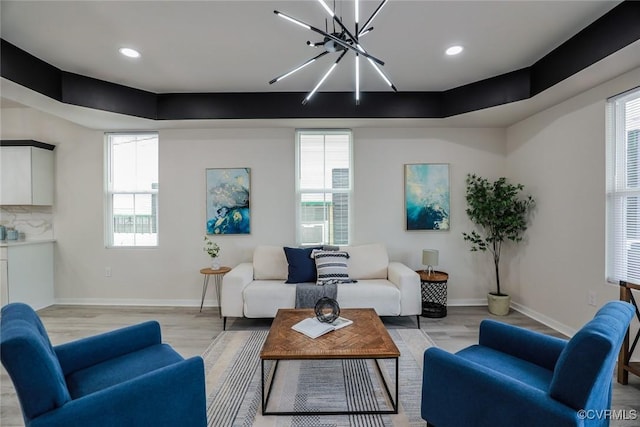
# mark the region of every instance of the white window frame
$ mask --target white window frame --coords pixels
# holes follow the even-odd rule
[[[617,284],[622,280],[640,283],[640,252],[637,261],[629,259],[640,246],[640,238],[634,239],[629,237],[630,227],[632,232],[640,233],[640,211],[636,211],[633,218],[629,218],[628,200],[634,197],[640,201],[640,184],[634,187],[627,184],[628,173],[627,168],[628,155],[627,150],[629,132],[640,128],[633,127],[628,129],[626,123],[626,106],[628,102],[636,100],[640,101],[640,86],[607,100],[606,186],[606,280],[611,283]],[[640,153],[634,153],[637,158],[637,167],[636,172],[640,174]]]
[[[353,205],[354,158],[353,141],[353,132],[349,129],[297,129],[295,141],[295,180],[296,202],[296,228],[295,233],[297,245],[303,245],[302,238],[302,229],[303,225],[301,220],[302,216],[302,193],[315,193],[322,194],[326,193],[339,194],[348,194],[348,223],[347,221],[348,231],[347,244],[351,244],[353,233],[353,218],[354,214]],[[335,134],[348,135],[349,139],[349,181],[348,188],[324,188],[304,189],[304,192],[300,187],[301,170],[300,153],[301,136],[306,135],[337,135]],[[313,242],[326,245],[334,243],[328,239],[329,231],[323,226],[324,234],[322,242]]]
[[[147,135],[157,137],[159,146],[159,137],[158,132],[109,132],[105,134],[105,142],[104,146],[105,152],[104,196],[105,200],[104,207],[105,205],[105,248],[134,248],[138,249],[155,248],[159,247],[160,231],[159,213],[156,209],[156,231],[157,237],[155,245],[114,245],[114,234],[113,225],[114,221],[113,208],[113,196],[117,194],[130,194],[134,195],[143,194],[156,195],[156,204],[158,204],[159,193],[158,188],[146,191],[113,191],[113,167],[111,137],[115,136],[130,135],[139,137]]]

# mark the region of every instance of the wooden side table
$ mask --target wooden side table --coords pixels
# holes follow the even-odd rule
[[[204,300],[208,286],[210,276],[213,276],[216,293],[217,300],[219,304],[221,304],[220,300],[221,296],[221,284],[223,276],[231,270],[231,267],[222,266],[218,269],[206,268],[201,269],[200,273],[204,275],[204,279],[203,286],[201,302],[200,313],[202,311]],[[219,315],[221,319],[221,311]]]
[[[419,270],[416,272],[420,275],[421,283],[422,309],[422,316],[432,318],[440,318],[447,316],[447,290],[448,274],[441,271],[433,271],[430,275],[424,270]]]

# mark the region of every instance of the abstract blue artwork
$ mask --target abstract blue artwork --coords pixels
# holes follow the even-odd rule
[[[405,164],[405,204],[406,230],[449,230],[450,224],[449,216],[450,212],[450,195],[449,164]]]
[[[206,230],[207,234],[250,234],[250,168],[214,168],[206,170]]]

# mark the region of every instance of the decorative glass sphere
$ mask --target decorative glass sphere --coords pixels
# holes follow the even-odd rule
[[[321,322],[327,323],[331,323],[339,317],[340,313],[340,308],[336,300],[326,297],[321,297],[317,302],[315,306],[315,312],[317,319]]]

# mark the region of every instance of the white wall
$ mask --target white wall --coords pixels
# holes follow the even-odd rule
[[[472,229],[465,213],[464,178],[469,171],[493,179],[503,175],[523,184],[538,199],[526,241],[515,249],[507,247],[502,266],[502,282],[518,308],[569,334],[591,318],[596,309],[586,304],[588,291],[596,292],[599,306],[609,299],[617,299],[618,287],[604,282],[605,199],[604,192],[605,159],[605,99],[640,83],[639,68],[504,129],[366,127],[354,127],[355,191],[353,244],[381,242],[387,245],[391,258],[404,262],[414,269],[422,268],[419,257],[423,248],[440,249],[440,269],[450,272],[449,302],[455,304],[481,303],[494,282],[490,255],[470,252],[460,233]],[[252,248],[259,244],[294,245],[294,128],[173,129],[160,131],[160,246],[156,249],[105,249],[103,234],[103,132],[88,129],[31,109],[2,109],[2,139],[35,139],[56,145],[56,203],[53,209],[56,250],[56,296],[60,302],[199,305],[202,277],[197,272],[210,261],[202,249],[205,215],[205,169],[212,167],[250,167],[252,176],[252,234],[248,236],[219,236],[223,263],[232,266],[251,259]],[[408,232],[404,230],[403,203],[403,165],[407,163],[449,163],[451,168],[451,232]],[[214,292],[209,292],[206,304],[215,305]],[[113,277],[105,278],[104,267],[111,267]]]
[[[507,266],[506,288],[514,301],[540,317],[576,329],[592,317],[597,308],[587,305],[588,291],[596,292],[598,307],[608,300],[618,299],[618,287],[605,282],[605,110],[607,98],[637,86],[640,82],[640,68],[630,72],[537,114],[507,129],[507,176],[523,184],[536,196],[537,205],[528,234],[528,239]]]
[[[422,249],[431,248],[440,250],[438,269],[449,273],[448,292],[449,304],[471,304],[486,303],[486,294],[493,283],[490,260],[487,254],[472,254],[467,243],[463,241],[461,232],[471,230],[471,225],[465,212],[465,176],[470,172],[493,178],[505,175],[504,139],[505,135],[503,129],[451,128],[368,128],[354,130],[355,150],[355,183],[355,223],[354,244],[380,241],[387,245],[391,258],[405,263],[416,270],[424,268],[421,264]],[[413,232],[405,231],[404,214],[404,163],[449,163],[451,186],[451,231]]]
[[[222,263],[231,266],[251,259],[252,248],[259,244],[294,245],[294,128],[160,130],[159,247],[154,249],[105,249],[103,233],[103,132],[86,129],[49,115],[28,109],[3,109],[1,138],[28,138],[56,144],[56,204],[53,209],[56,244],[56,297],[60,303],[174,304],[199,305],[202,280],[198,270],[210,263],[202,249],[205,221],[205,169],[219,167],[251,167],[252,234],[248,236],[218,236]],[[424,268],[420,263],[422,248],[440,249],[440,269],[450,272],[449,299],[450,303],[481,303],[493,282],[490,260],[485,254],[471,254],[460,234],[471,228],[464,210],[464,178],[470,171],[494,178],[505,174],[505,131],[500,129],[406,128],[355,128],[354,133],[355,187],[353,244],[380,242],[387,244],[392,259],[402,261],[415,269]],[[451,232],[408,232],[404,230],[403,167],[404,163],[449,163],[451,168]],[[206,304],[215,304],[213,291],[209,291]],[[111,267],[112,277],[105,277],[105,267]]]

